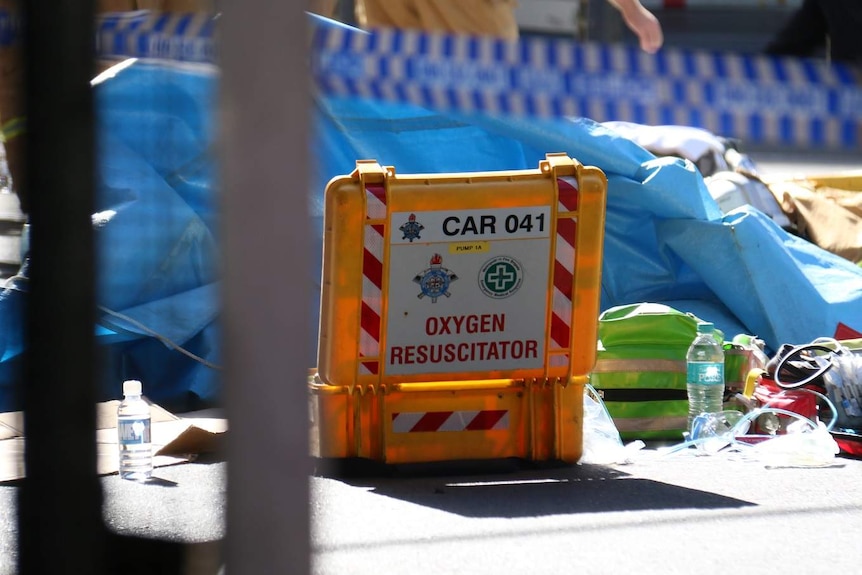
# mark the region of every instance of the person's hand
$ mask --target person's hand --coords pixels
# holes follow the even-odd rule
[[[610,0],[619,10],[627,26],[638,36],[641,49],[649,53],[656,53],[663,44],[663,34],[660,22],[651,12],[641,5],[640,0]]]

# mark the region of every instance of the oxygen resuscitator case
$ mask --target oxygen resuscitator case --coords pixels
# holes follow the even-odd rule
[[[403,175],[372,160],[358,160],[354,173],[331,180],[325,193],[321,318],[317,368],[309,374],[312,456],[324,458],[362,458],[391,463],[468,459],[514,458],[576,462],[581,455],[584,383],[595,362],[607,180],[599,169],[585,166],[563,154],[548,154],[536,169],[494,172]]]

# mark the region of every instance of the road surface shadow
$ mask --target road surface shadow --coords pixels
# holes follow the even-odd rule
[[[750,502],[709,492],[636,477],[614,468],[595,465],[525,465],[517,461],[496,461],[419,464],[375,467],[381,472],[371,473],[375,466],[368,465],[363,476],[330,474],[326,475],[355,486],[360,486],[375,494],[445,511],[467,517],[486,518],[493,517],[510,518],[565,514],[652,510],[741,508],[756,505]]]

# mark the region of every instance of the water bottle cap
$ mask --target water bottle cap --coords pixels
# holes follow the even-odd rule
[[[126,380],[123,384],[123,395],[141,395],[142,391],[142,383],[138,380]]]
[[[710,333],[714,331],[714,324],[710,322],[700,322],[697,326],[697,333]]]

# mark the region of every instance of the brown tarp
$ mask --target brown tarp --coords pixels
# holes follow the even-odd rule
[[[795,225],[799,234],[824,249],[856,263],[862,264],[862,171],[839,175],[768,182],[768,186],[789,218]]]

